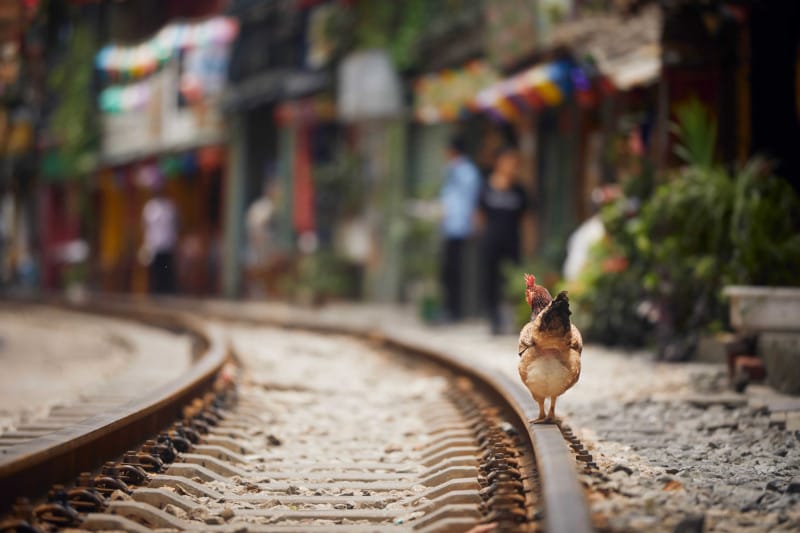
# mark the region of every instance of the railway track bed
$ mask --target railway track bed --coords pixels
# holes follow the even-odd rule
[[[498,531],[587,531],[591,529],[582,492],[574,474],[581,463],[574,459],[592,460],[567,430],[573,449],[570,453],[557,426],[529,426],[526,421],[534,410],[520,389],[503,378],[472,367],[446,354],[431,354],[401,339],[379,336],[366,340],[344,335],[243,324],[205,324],[182,317],[203,331],[207,351],[217,354],[201,373],[204,387],[193,386],[192,397],[184,396],[177,416],[138,439],[145,444],[115,457],[106,445],[103,467],[73,479],[62,477],[45,502],[18,503],[5,522],[6,530],[26,524],[43,531],[67,527],[96,531],[467,531],[480,524],[494,524]],[[0,463],[0,480],[6,479],[10,462]]]

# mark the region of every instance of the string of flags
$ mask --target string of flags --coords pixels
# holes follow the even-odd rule
[[[547,107],[554,107],[573,97],[581,107],[591,107],[597,104],[600,95],[613,91],[613,85],[590,65],[578,65],[570,61],[556,61],[533,67],[503,80],[484,62],[473,62],[464,68],[425,76],[415,82],[415,119],[424,123],[434,123],[455,120],[466,112],[482,112],[499,121],[511,121],[523,111],[537,112]]]
[[[220,16],[193,23],[175,23],[165,26],[152,38],[140,44],[131,46],[107,45],[98,52],[95,58],[95,66],[111,80],[120,81],[139,79],[155,72],[181,50],[209,46],[222,45],[231,43],[239,32],[239,24],[235,18]]]
[[[99,102],[100,109],[105,113],[137,112],[146,109],[159,82],[155,78],[154,74],[167,62],[178,54],[182,53],[181,75],[178,90],[187,103],[195,103],[207,96],[221,91],[226,75],[230,44],[238,33],[238,21],[229,17],[214,17],[201,22],[191,23],[175,23],[166,26],[151,39],[135,46],[123,47],[108,44],[95,57],[96,66],[111,83],[100,93]]]

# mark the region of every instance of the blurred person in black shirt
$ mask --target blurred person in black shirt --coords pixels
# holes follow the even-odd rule
[[[497,157],[495,166],[481,192],[479,199],[479,206],[483,221],[484,230],[482,252],[485,264],[484,269],[484,295],[488,310],[492,333],[499,334],[503,329],[503,320],[501,314],[502,286],[502,265],[507,262],[520,263],[520,222],[529,206],[529,200],[523,188],[517,183],[520,159],[518,152],[513,148],[503,148]]]

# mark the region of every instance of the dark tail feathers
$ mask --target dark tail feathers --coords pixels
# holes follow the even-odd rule
[[[561,291],[548,307],[542,313],[540,325],[540,330],[548,331],[554,333],[561,332],[565,333],[571,329],[570,318],[571,312],[569,306],[569,299],[566,291]]]

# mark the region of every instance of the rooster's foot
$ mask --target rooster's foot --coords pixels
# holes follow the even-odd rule
[[[548,423],[557,424],[557,425],[561,423],[561,418],[554,415],[549,415],[545,416],[541,416],[537,419],[529,420],[529,423],[538,424]]]

